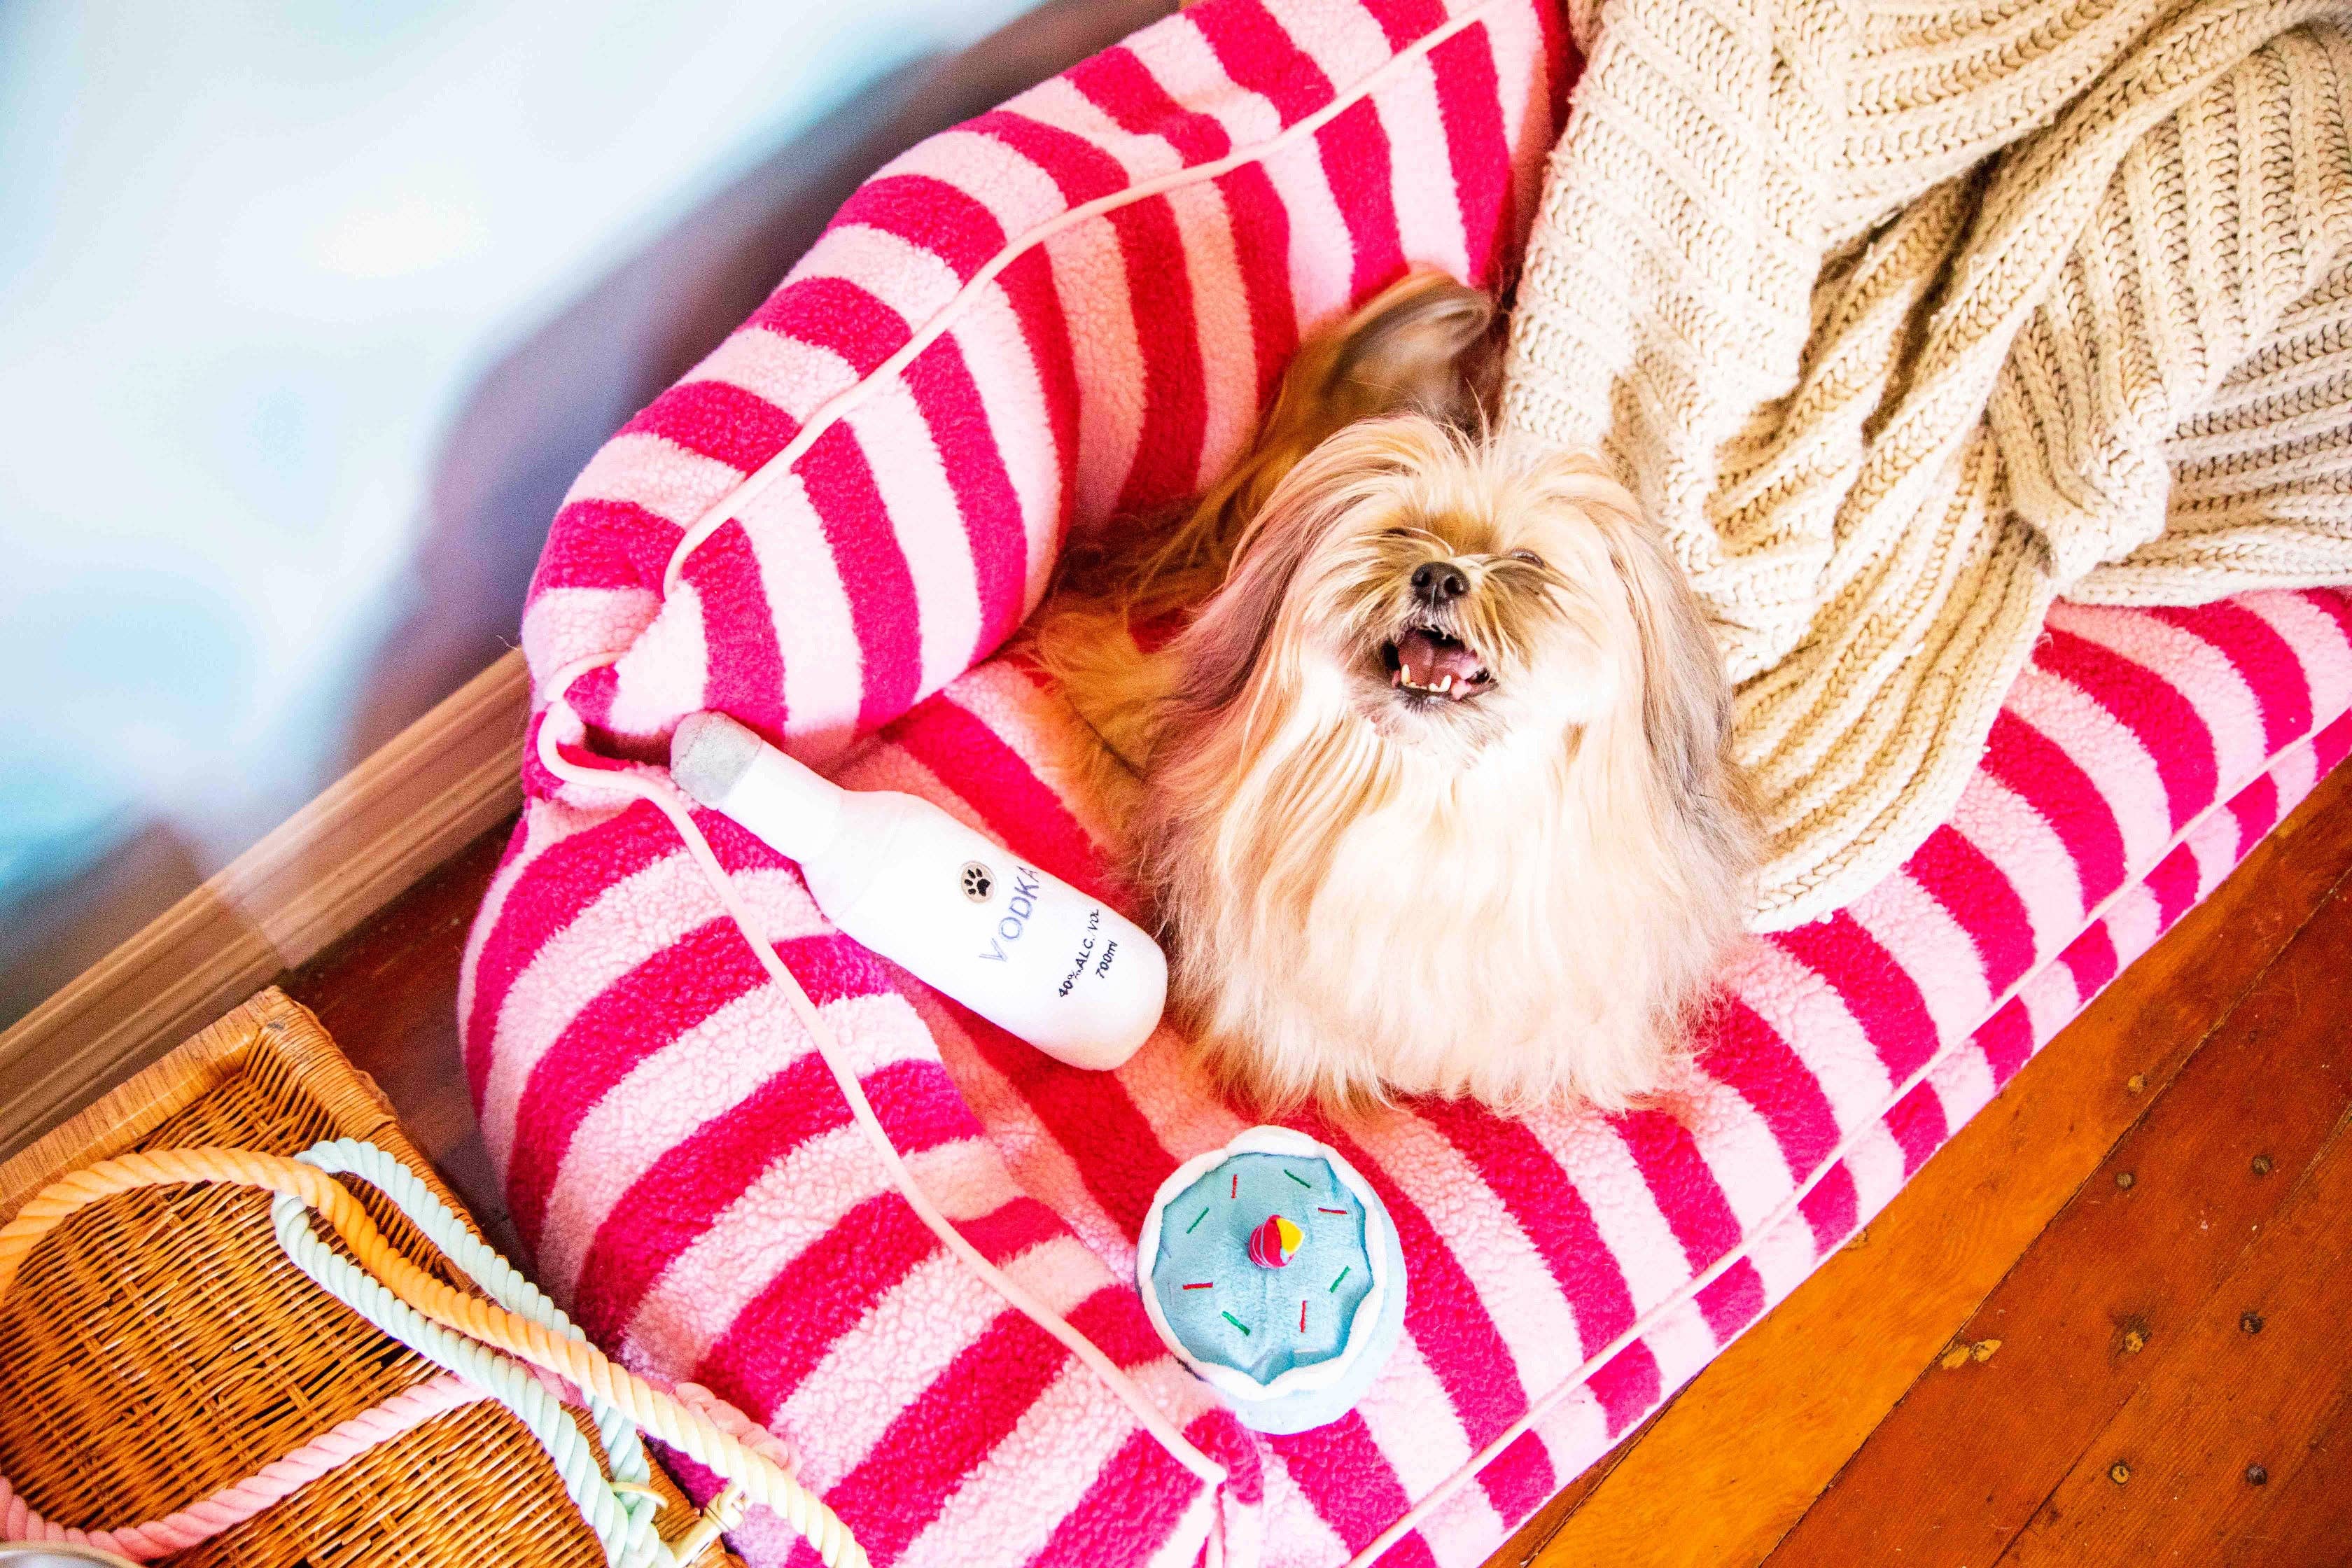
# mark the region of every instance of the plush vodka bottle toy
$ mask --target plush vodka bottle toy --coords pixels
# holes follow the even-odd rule
[[[1005,1029],[1066,1063],[1108,1069],[1122,1065],[1156,1026],[1165,1004],[1165,956],[1149,935],[1117,911],[1007,851],[926,801],[897,792],[845,792],[725,715],[706,710],[682,721],[670,746],[672,780],[693,799],[729,816],[799,866],[815,902],[840,930]]]

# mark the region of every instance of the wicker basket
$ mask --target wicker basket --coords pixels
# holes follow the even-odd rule
[[[133,1193],[83,1210],[37,1248],[0,1310],[0,1469],[46,1517],[71,1525],[114,1527],[155,1519],[251,1474],[313,1436],[439,1372],[318,1289],[280,1254],[268,1226],[267,1194],[245,1189],[191,1187]],[[275,1507],[168,1563],[257,1568],[530,1564],[602,1568],[604,1557],[534,1439],[503,1407],[485,1402],[436,1418],[315,1481]],[[465,1212],[406,1139],[375,1086],[350,1065],[310,1012],[273,988],[257,995],[103,1100],[0,1167],[0,1222],[51,1181],[79,1166],[131,1150],[215,1144],[289,1155],[333,1135],[370,1140],[411,1165],[455,1211]],[[367,1209],[403,1252],[455,1284],[459,1277],[391,1205],[370,1192]],[[665,1538],[684,1535],[697,1515],[656,1466]],[[714,1545],[697,1568],[735,1562]]]

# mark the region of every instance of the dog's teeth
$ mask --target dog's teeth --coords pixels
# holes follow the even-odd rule
[[[1437,695],[1451,695],[1454,677],[1449,673],[1441,676],[1433,690]]]

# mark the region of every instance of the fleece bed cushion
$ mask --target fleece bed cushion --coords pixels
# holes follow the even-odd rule
[[[2158,613],[2060,606],[1957,812],[1900,873],[1828,921],[1757,942],[1731,969],[1691,1073],[1649,1110],[1500,1119],[1462,1105],[1415,1104],[1365,1126],[1297,1125],[1339,1147],[1381,1192],[1402,1230],[1411,1280],[1404,1342],[1369,1399],[1332,1427],[1271,1440],[1244,1432],[1159,1347],[1129,1283],[1141,1210],[1167,1172],[1239,1129],[1166,1029],[1115,1075],[1064,1068],[834,933],[788,864],[709,813],[697,818],[756,920],[856,1060],[862,1085],[921,1182],[975,1246],[1094,1338],[1232,1478],[1212,1496],[1081,1365],[947,1255],[893,1191],[794,1017],[656,810],[525,761],[525,812],[472,931],[458,1002],[472,1094],[536,1271],[596,1339],[649,1374],[703,1382],[778,1432],[877,1563],[1187,1563],[1217,1528],[1228,1563],[1333,1565],[1366,1550],[1420,1502],[1456,1484],[1387,1554],[1394,1563],[1473,1563],[1848,1237],[2094,993],[2213,885],[2352,743],[2352,607],[2315,592]],[[761,310],[597,455],[557,518],[524,616],[539,733],[580,763],[654,759],[684,712],[722,707],[859,786],[917,792],[1075,882],[1124,899],[1104,822],[1056,763],[1075,721],[1056,695],[998,647],[1035,601],[1064,541],[1185,495],[1230,459],[1297,337],[1422,261],[1491,284],[1505,275],[1575,67],[1558,13],[1531,0],[1210,0],[900,159],[865,186]],[[731,1539],[755,1564],[809,1560],[780,1524],[754,1514]],[[772,481],[670,566],[697,520],[754,474]]]

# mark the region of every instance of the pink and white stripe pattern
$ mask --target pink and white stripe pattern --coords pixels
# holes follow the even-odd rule
[[[1166,1172],[1238,1129],[1166,1031],[1116,1075],[1068,1070],[937,996],[831,930],[788,865],[718,816],[698,818],[762,930],[830,1023],[919,1181],[978,1248],[1082,1328],[1233,1475],[1213,1498],[1081,1366],[947,1255],[891,1188],[797,1022],[660,816],[525,770],[530,805],[473,931],[459,1003],[474,1097],[540,1275],[598,1341],[668,1379],[698,1381],[779,1432],[878,1563],[1190,1563],[1216,1523],[1230,1562],[1329,1566],[1360,1551],[1490,1445],[1527,1427],[1387,1554],[1392,1563],[1470,1564],[1846,1238],[2103,984],[2210,888],[2352,742],[2352,607],[2335,594],[2273,594],[2179,613],[2060,607],[1957,812],[1902,872],[1830,921],[1760,941],[1731,970],[1694,1070],[1652,1110],[1504,1120],[1456,1105],[1416,1105],[1367,1126],[1315,1125],[1378,1184],[1402,1230],[1411,1280],[1405,1342],[1373,1395],[1336,1426],[1290,1439],[1252,1438],[1163,1354],[1128,1283],[1141,1208]],[[562,736],[582,759],[656,756],[677,716],[715,705],[835,763],[847,784],[918,792],[1074,881],[1120,896],[1102,823],[1055,766],[1070,715],[1024,666],[990,656],[1033,604],[1063,540],[1183,496],[1231,457],[1298,335],[1422,260],[1489,281],[1504,277],[1574,68],[1557,12],[1535,0],[1210,0],[904,157],[863,188],[767,306],[597,456],[557,519],[525,616],[525,647],[541,681],[587,658],[619,656],[575,682]],[[923,327],[1025,230],[1150,181],[1146,194],[1017,255],[901,373],[887,375],[664,581],[681,532]],[[757,1517],[733,1539],[758,1564],[807,1559]],[[1196,181],[1182,178],[1326,112],[1321,127]]]

